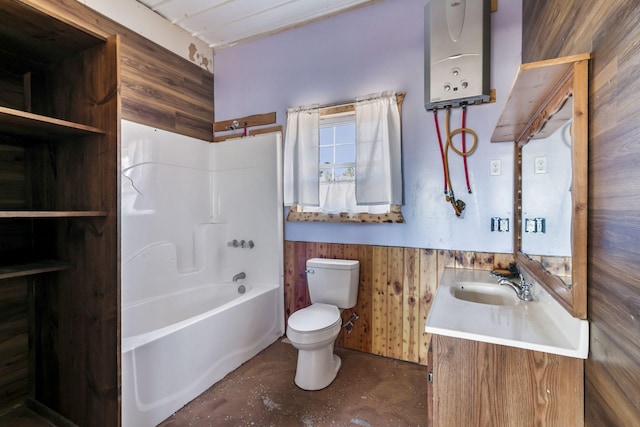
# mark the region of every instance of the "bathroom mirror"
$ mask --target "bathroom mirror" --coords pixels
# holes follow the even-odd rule
[[[519,268],[551,293],[573,317],[586,318],[587,280],[587,209],[588,113],[588,54],[577,55],[521,65],[514,84],[492,137],[492,142],[515,142],[514,192],[514,254]],[[553,151],[564,136],[569,153]],[[562,159],[569,160],[562,174]],[[543,240],[553,232],[552,239]],[[556,181],[552,175],[560,172]]]
[[[522,196],[520,214],[522,218],[520,248],[522,252],[543,262],[548,270],[561,277],[567,284],[571,283],[570,277],[572,201],[571,193],[572,187],[572,178],[571,155],[573,123],[572,119],[573,97],[569,97],[560,111],[554,115],[562,117],[563,122],[551,135],[538,139],[533,139],[521,148],[521,158],[520,171]]]

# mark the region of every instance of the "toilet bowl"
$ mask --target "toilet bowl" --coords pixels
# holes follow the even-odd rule
[[[321,303],[317,303],[293,313],[288,320],[287,336],[293,345],[298,351],[296,373],[294,381],[297,386],[305,390],[319,390],[325,388],[334,380],[341,365],[341,361],[339,357],[333,354],[334,343],[341,329],[340,310],[335,306]]]
[[[289,317],[287,324],[287,336],[298,352],[297,366],[294,381],[297,386],[305,390],[320,390],[331,384],[335,378],[341,366],[341,359],[333,353],[334,344],[342,326],[341,319],[341,308],[350,308],[356,304],[359,269],[359,261],[315,258],[307,261],[307,275],[312,305],[295,312]]]

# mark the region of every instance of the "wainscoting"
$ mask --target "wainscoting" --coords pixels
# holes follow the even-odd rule
[[[351,333],[342,330],[337,340],[336,345],[356,350],[426,365],[431,336],[423,331],[441,271],[447,267],[489,270],[496,268],[506,268],[513,259],[512,254],[500,254],[382,246],[285,241],[285,264],[284,279],[285,315],[287,319],[290,314],[310,304],[305,271],[306,260],[314,257],[355,259],[360,261],[360,281],[357,305],[352,309],[358,316]],[[344,322],[352,315],[346,310],[342,313]]]

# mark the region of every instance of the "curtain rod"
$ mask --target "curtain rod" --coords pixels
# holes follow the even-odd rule
[[[356,100],[352,99],[353,100],[343,101],[321,105],[320,104],[319,109],[332,108],[347,106],[355,104]],[[399,93],[395,93],[395,95],[398,101],[398,103],[401,103],[403,99],[406,94],[405,92],[397,92]]]
[[[348,101],[343,101],[327,104],[317,106],[318,110],[336,109],[337,110],[341,108],[347,108],[346,112],[347,111],[351,111],[355,106],[356,99]],[[397,103],[400,109],[406,94],[405,92],[399,92],[395,94]],[[333,114],[332,112],[328,114]],[[327,114],[325,111],[325,115]]]

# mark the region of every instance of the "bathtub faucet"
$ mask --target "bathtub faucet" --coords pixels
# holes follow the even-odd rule
[[[246,276],[245,272],[241,272],[233,276],[233,282],[235,282],[239,280],[240,279],[245,279],[246,277]]]

